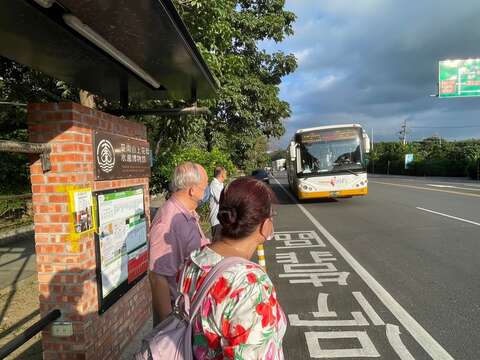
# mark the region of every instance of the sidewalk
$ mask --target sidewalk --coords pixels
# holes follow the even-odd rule
[[[135,354],[137,352],[140,350],[142,339],[151,331],[153,326],[153,321],[151,317],[145,324],[137,333],[130,343],[126,346],[119,360],[131,360]]]

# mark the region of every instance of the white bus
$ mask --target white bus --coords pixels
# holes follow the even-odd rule
[[[287,150],[287,170],[290,189],[300,199],[312,199],[362,196],[368,193],[365,153],[369,152],[370,144],[368,136],[358,124],[324,126],[297,130]]]

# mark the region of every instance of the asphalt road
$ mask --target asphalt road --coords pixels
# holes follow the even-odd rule
[[[367,197],[296,203],[288,193],[285,174],[277,174],[271,185],[279,199],[278,214],[275,220],[276,237],[265,247],[268,271],[276,285],[280,301],[289,318],[289,326],[285,340],[284,350],[287,359],[359,359],[370,358],[393,359],[480,359],[480,276],[480,187],[478,183],[463,181],[420,179],[397,177],[369,177],[369,193]]]

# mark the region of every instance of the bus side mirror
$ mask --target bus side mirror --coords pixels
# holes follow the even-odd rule
[[[296,157],[296,147],[294,142],[293,141],[290,145],[289,149],[290,153],[290,157],[291,161],[294,161]]]
[[[370,140],[368,136],[364,131],[363,134],[363,138],[365,153],[370,153]]]

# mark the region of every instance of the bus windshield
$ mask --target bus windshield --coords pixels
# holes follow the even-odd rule
[[[300,135],[300,151],[299,155],[300,165],[300,174],[346,172],[350,172],[363,169],[362,160],[363,160],[360,130],[355,128],[347,128],[345,129],[338,129],[315,131]]]

